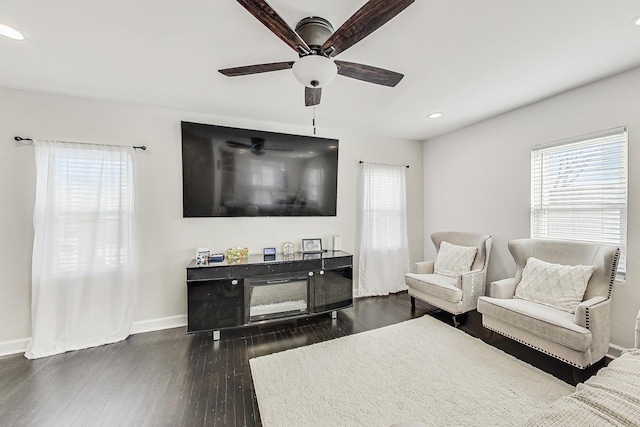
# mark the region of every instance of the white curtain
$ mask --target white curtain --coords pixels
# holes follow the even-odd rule
[[[134,270],[134,237],[135,227],[133,155],[131,147],[125,147],[45,141],[34,141],[37,173],[32,266],[32,337],[24,357],[32,359],[123,340],[130,334],[136,293]]]
[[[361,196],[359,213],[360,225],[359,288],[359,296],[385,295],[407,289],[403,277],[409,270],[409,256],[407,230],[406,195],[406,167],[371,163],[365,163],[362,168],[361,183]]]

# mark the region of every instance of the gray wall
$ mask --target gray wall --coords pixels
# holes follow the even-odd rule
[[[424,142],[425,232],[425,253],[428,258],[436,254],[428,237],[435,230],[462,230],[483,232],[494,236],[493,247],[488,271],[489,281],[514,275],[515,267],[507,246],[509,240],[529,236],[530,194],[530,149],[534,145],[624,125],[629,127],[629,147],[628,246],[627,279],[625,283],[616,282],[613,293],[612,344],[628,348],[633,346],[635,318],[640,308],[640,272],[637,267],[640,254],[640,184],[637,172],[640,162],[640,69],[635,69],[499,116],[452,133]]]

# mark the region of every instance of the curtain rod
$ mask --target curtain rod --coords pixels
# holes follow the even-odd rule
[[[387,164],[371,162],[368,163],[380,164],[388,166],[403,166],[407,168],[411,167],[408,165],[403,165]],[[359,164],[363,164],[367,162],[361,160],[360,159]]]
[[[19,142],[26,141],[30,141],[30,143],[33,143],[33,140],[30,138],[24,138],[19,136],[15,136],[14,139],[14,140]],[[146,146],[134,146],[131,148],[138,149],[145,151],[147,148]],[[102,145],[100,144],[89,144],[92,145]],[[86,144],[88,143],[83,143]],[[104,144],[107,145],[109,144]]]

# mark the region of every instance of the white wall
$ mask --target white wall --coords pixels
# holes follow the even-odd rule
[[[488,273],[490,281],[514,275],[515,266],[507,248],[508,240],[529,236],[530,190],[530,148],[534,145],[624,125],[629,127],[629,189],[627,282],[614,284],[611,343],[627,348],[633,345],[633,332],[636,314],[640,308],[640,272],[638,268],[640,252],[640,184],[637,172],[640,162],[640,70],[637,69],[585,86],[446,135],[426,141],[424,150],[425,208],[425,253],[428,258],[436,254],[428,237],[435,230],[456,229],[492,234],[494,238]]]
[[[195,246],[208,246],[213,251],[222,251],[230,247],[248,246],[251,253],[261,253],[263,247],[272,246],[280,247],[285,240],[299,243],[304,237],[322,237],[327,244],[331,235],[342,235],[342,250],[355,253],[357,176],[360,170],[359,160],[412,165],[408,173],[408,202],[411,263],[423,259],[423,209],[422,142],[394,139],[318,128],[318,136],[338,138],[340,142],[339,156],[338,208],[336,217],[308,218],[182,218],[181,140],[180,120],[298,134],[310,134],[310,127],[297,127],[167,109],[0,88],[0,272],[0,343],[28,338],[31,334],[30,305],[31,256],[33,235],[32,221],[35,185],[34,147],[12,142],[15,135],[44,139],[147,146],[147,152],[136,151],[139,246],[140,254],[138,272],[139,291],[136,320],[142,321],[186,314],[185,266],[193,259]]]

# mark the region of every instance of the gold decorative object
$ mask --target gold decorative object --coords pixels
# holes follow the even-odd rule
[[[228,265],[235,265],[248,264],[249,262],[248,258],[239,258],[235,259],[228,259],[227,262]]]
[[[227,250],[227,259],[230,263],[231,262],[239,260],[248,259],[249,255],[249,251],[246,247],[244,248],[232,248]]]
[[[295,253],[295,245],[291,242],[285,242],[282,247],[283,254],[286,255],[290,255]]]

